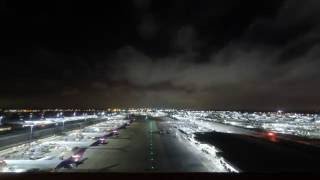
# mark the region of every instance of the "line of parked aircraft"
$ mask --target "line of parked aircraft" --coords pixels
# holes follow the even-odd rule
[[[3,153],[0,152],[0,172],[19,172],[42,171],[54,171],[63,168],[74,168],[83,163],[87,159],[83,156],[87,148],[93,146],[97,146],[108,143],[108,138],[110,137],[119,135],[119,130],[128,127],[133,120],[128,120],[125,115],[119,115],[106,118],[106,121],[78,130],[67,132],[63,135],[48,138],[21,145],[7,150]]]

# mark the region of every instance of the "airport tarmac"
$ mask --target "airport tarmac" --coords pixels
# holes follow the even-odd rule
[[[140,117],[126,129],[121,129],[119,137],[110,139],[108,144],[90,148],[85,152],[84,157],[88,159],[76,169],[71,171],[90,172],[211,172],[207,165],[209,162],[201,157],[172,131],[172,132],[162,134],[158,133],[160,129],[168,129],[162,121],[151,118],[145,119]]]
[[[189,145],[188,138],[184,139],[175,128],[164,120],[153,118],[145,119],[141,117],[126,129],[120,130],[120,136],[109,140],[109,144],[91,148],[87,150],[84,156],[88,158],[85,162],[73,171],[96,172],[226,172],[218,164],[214,164],[207,159]],[[210,144],[214,146],[220,150],[219,157],[223,157],[226,161],[241,172],[317,172],[320,170],[317,165],[320,160],[320,149],[315,146],[311,146],[282,138],[276,139],[267,139],[248,132],[242,128],[229,126],[231,131],[242,130],[238,134],[218,132],[202,133],[196,133],[197,140],[203,143]],[[227,124],[222,126],[227,129]]]

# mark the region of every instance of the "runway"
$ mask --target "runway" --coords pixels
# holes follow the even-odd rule
[[[208,161],[200,156],[173,132],[162,134],[159,133],[159,129],[167,129],[166,124],[153,118],[145,119],[141,117],[133,123],[126,129],[120,130],[120,136],[109,140],[109,144],[91,148],[86,151],[84,156],[88,158],[85,162],[73,171],[88,172],[205,172],[212,171],[207,167]]]
[[[150,118],[146,119],[141,115],[131,126],[126,129],[121,130],[120,136],[109,140],[109,144],[88,149],[84,155],[89,159],[73,171],[88,172],[190,172],[227,172],[218,164],[214,164],[202,155],[205,154],[197,151],[190,144],[188,138],[184,138],[182,133],[173,127],[163,119],[155,118]],[[199,133],[195,133],[195,138],[198,142],[211,145],[215,147],[219,150],[218,157],[222,157],[231,165],[242,172],[318,172],[320,169],[317,165],[320,159],[320,151],[318,147],[295,142],[295,140],[288,140],[289,137],[283,138],[281,135],[277,140],[268,139],[262,136],[261,132],[225,125],[217,125],[218,130],[222,128],[230,133],[217,132]]]

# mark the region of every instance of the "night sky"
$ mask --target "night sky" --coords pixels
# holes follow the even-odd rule
[[[8,1],[1,1],[0,76],[1,80],[0,93],[0,106],[4,108],[75,108],[140,107],[182,108],[224,110],[277,110],[292,111],[296,110],[309,111],[320,110],[320,0],[314,0],[214,0],[189,1],[165,0],[124,0],[95,2],[39,1]]]

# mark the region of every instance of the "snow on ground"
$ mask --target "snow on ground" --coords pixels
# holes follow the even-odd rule
[[[195,139],[194,134],[196,132],[206,132],[211,128],[207,126],[204,125],[208,123],[209,122],[205,122],[202,124],[196,121],[193,121],[188,119],[184,119],[184,121],[182,121],[166,117],[162,119],[164,119],[167,124],[168,124],[176,130],[176,135],[180,140],[184,142],[195,151],[195,154],[197,154],[201,155],[201,157],[206,159],[207,160],[202,162],[210,162],[206,164],[206,166],[210,172],[235,172],[233,173],[239,172],[237,169],[230,164],[226,162],[223,158],[216,154],[220,151],[212,145],[207,144],[203,143],[200,142]]]
[[[246,128],[247,129],[260,129],[277,132],[278,133],[294,135],[311,138],[320,138],[320,117],[316,114],[281,113],[277,112],[261,113],[262,112],[247,113],[224,111],[177,111],[173,113],[172,112],[171,117],[177,120],[185,123],[189,125],[197,125],[198,131],[220,131],[221,127],[217,129],[217,125],[209,122],[215,122],[223,124]]]

